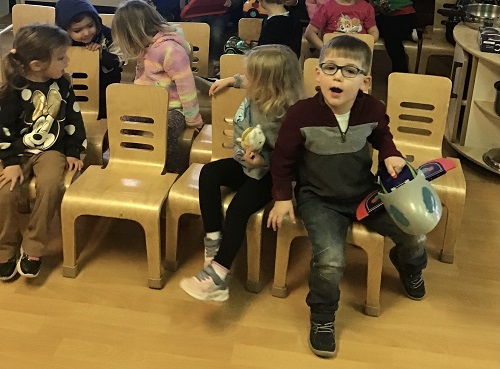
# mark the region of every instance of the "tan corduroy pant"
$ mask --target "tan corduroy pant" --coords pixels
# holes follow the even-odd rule
[[[6,184],[0,191],[0,262],[4,262],[14,256],[22,245],[24,252],[29,255],[39,257],[43,255],[49,236],[49,230],[51,222],[56,212],[60,207],[64,191],[64,174],[67,161],[64,155],[56,151],[48,151],[22,159],[21,165],[25,180],[23,187],[18,184],[10,192],[10,183]],[[23,190],[34,175],[36,179],[36,199],[30,214],[28,227],[22,236],[20,229],[19,205],[25,203],[27,194]],[[0,166],[0,172],[4,169]]]

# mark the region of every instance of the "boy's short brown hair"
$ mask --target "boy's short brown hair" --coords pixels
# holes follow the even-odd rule
[[[368,72],[370,70],[372,59],[372,51],[368,45],[363,41],[353,36],[346,35],[342,35],[330,39],[322,48],[320,53],[319,62],[321,63],[329,52],[334,52],[339,55],[359,61],[362,69]]]

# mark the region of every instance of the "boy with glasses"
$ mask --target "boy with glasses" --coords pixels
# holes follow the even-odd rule
[[[374,176],[371,172],[372,160],[369,148],[369,143],[377,150],[380,165],[384,165],[392,176],[396,177],[406,163],[395,146],[388,126],[389,121],[384,104],[360,90],[369,85],[371,77],[367,75],[371,62],[372,53],[367,44],[357,38],[345,35],[333,38],[322,48],[315,76],[321,90],[314,97],[301,101],[290,107],[280,129],[271,166],[273,185],[272,193],[275,203],[268,219],[268,226],[279,227],[285,215],[289,215],[291,221],[295,221],[292,199],[292,182],[296,181],[295,193],[298,211],[306,227],[312,246],[312,256],[309,280],[309,291],[306,301],[310,308],[310,347],[315,354],[322,357],[333,357],[336,351],[334,323],[340,296],[339,284],[345,267],[344,248],[347,231],[355,216],[356,209],[362,200],[377,187]],[[369,228],[392,239],[396,246],[390,250],[390,259],[398,271],[406,293],[411,299],[420,300],[426,295],[422,272],[426,265],[425,235],[415,236],[403,233],[384,210],[363,219],[362,223]]]

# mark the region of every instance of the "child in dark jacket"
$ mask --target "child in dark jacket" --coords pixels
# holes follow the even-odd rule
[[[98,13],[94,6],[86,0],[59,0],[56,4],[55,8],[56,12],[56,24],[63,29],[67,31],[72,40],[72,46],[85,46],[87,49],[100,52],[100,67],[99,82],[100,86],[99,99],[99,114],[98,119],[102,118],[106,118],[106,96],[105,91],[107,86],[113,83],[119,83],[121,79],[122,64],[119,49],[113,45],[110,27],[103,25]]]

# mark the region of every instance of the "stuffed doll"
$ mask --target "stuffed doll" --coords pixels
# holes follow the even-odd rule
[[[250,127],[245,130],[242,134],[241,138],[237,138],[236,141],[240,143],[241,147],[247,152],[251,152],[250,158],[254,160],[255,153],[259,153],[264,145],[266,139],[263,131],[259,123],[254,127]]]

